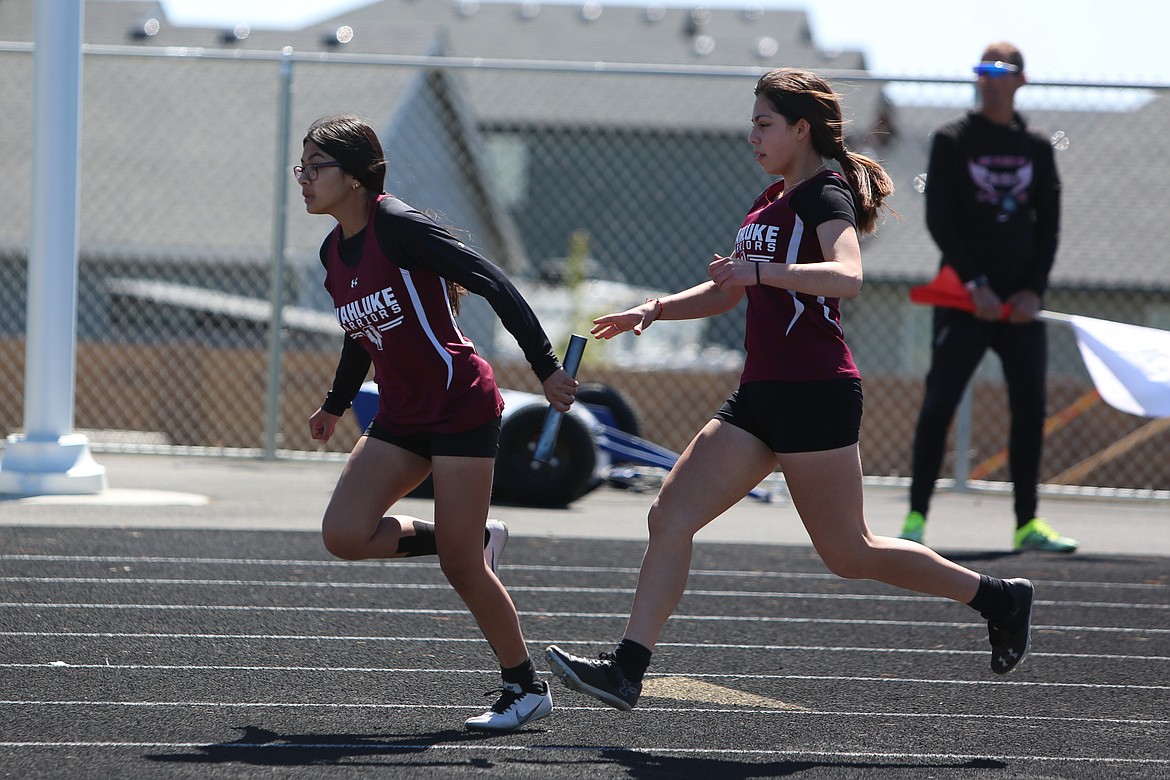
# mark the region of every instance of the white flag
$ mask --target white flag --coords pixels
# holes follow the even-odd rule
[[[1073,327],[1084,363],[1099,393],[1108,404],[1121,411],[1145,417],[1170,417],[1170,331],[1120,323],[1070,314],[1066,321]]]

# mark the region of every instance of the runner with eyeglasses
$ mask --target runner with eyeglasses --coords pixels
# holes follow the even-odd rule
[[[329,291],[345,338],[331,391],[309,421],[312,438],[328,442],[372,365],[379,390],[379,411],[350,454],[325,513],[322,526],[324,545],[334,556],[349,560],[437,555],[445,576],[472,614],[501,665],[502,687],[488,693],[499,697],[488,711],[464,722],[469,729],[510,731],[551,713],[552,699],[546,683],[538,680],[523,637],[516,608],[494,571],[508,537],[504,524],[487,518],[504,405],[491,368],[456,324],[459,298],[467,291],[484,296],[521,347],[554,410],[569,411],[578,383],[562,369],[536,316],[503,271],[424,214],[383,191],[386,166],[380,141],[368,124],[351,114],[317,120],[306,133],[300,164],[294,167],[308,213],[329,215],[338,222],[319,250]],[[430,475],[434,485],[434,522],[386,512]]]

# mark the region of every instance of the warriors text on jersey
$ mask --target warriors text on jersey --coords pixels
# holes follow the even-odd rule
[[[747,286],[748,307],[745,340],[746,360],[740,383],[759,381],[806,381],[860,377],[840,326],[839,300],[765,285]],[[797,264],[824,261],[816,231],[821,223],[840,218],[856,225],[853,195],[846,182],[835,172],[827,171],[800,184],[793,192],[785,192],[783,180],[770,185],[755,201],[736,237],[735,255],[752,262]]]

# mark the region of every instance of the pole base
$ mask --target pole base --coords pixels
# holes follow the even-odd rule
[[[0,494],[12,494],[21,496],[44,495],[75,495],[99,493],[107,488],[106,469],[95,461],[90,452],[88,438],[81,434],[71,433],[52,438],[30,440],[23,434],[14,434],[7,437],[3,457],[0,461]]]

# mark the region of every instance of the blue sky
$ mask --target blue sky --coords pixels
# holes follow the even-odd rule
[[[987,42],[1008,39],[1022,48],[1033,80],[1134,82],[1170,85],[1170,62],[1163,37],[1170,28],[1170,3],[1159,0],[1113,0],[1107,3],[1091,3],[1086,0],[1028,0],[1004,4],[985,0],[655,0],[638,2],[611,0],[601,5],[663,5],[806,10],[817,45],[824,49],[847,48],[865,51],[870,71],[880,75],[965,76]],[[164,11],[173,24],[230,25],[245,21],[256,27],[294,30],[366,4],[370,0],[162,0]]]

